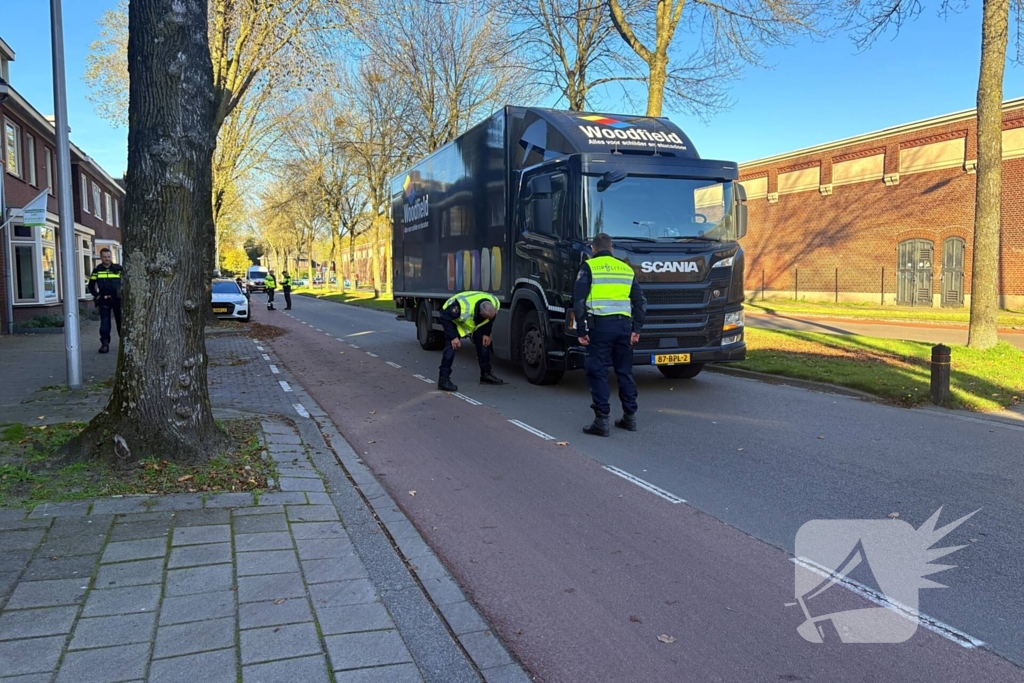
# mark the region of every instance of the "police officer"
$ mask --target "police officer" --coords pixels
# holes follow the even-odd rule
[[[505,383],[493,374],[490,363],[491,333],[494,319],[500,304],[494,296],[485,292],[465,291],[451,298],[446,302],[440,317],[446,338],[438,382],[438,389],[453,392],[459,389],[450,379],[455,353],[461,346],[461,338],[471,337],[476,349],[480,370],[480,384],[501,385]]]
[[[632,374],[633,346],[638,340],[645,316],[646,300],[630,266],[614,257],[612,238],[601,232],[592,240],[593,257],[581,265],[574,291],[575,312],[580,344],[586,347],[585,369],[592,396],[592,408],[595,414],[594,422],[582,430],[587,434],[606,437],[610,435],[609,420],[610,413],[608,373],[609,366],[613,366],[617,377],[619,397],[623,408],[623,418],[614,422],[617,427],[636,432],[637,388]]]
[[[267,310],[275,310],[273,303],[275,290],[277,285],[276,278],[274,274],[274,270],[270,270],[264,281],[265,287],[267,294]]]
[[[282,274],[281,285],[286,305],[285,310],[289,310],[292,308],[291,301],[291,290],[292,280],[287,270],[284,270]]]
[[[111,315],[113,314],[119,337],[121,336],[122,314],[120,292],[123,269],[120,265],[112,263],[111,249],[103,248],[100,253],[101,263],[95,267],[90,276],[88,289],[94,299],[99,310],[101,322],[100,329],[100,336],[101,346],[98,352],[103,354],[108,353],[111,339]]]

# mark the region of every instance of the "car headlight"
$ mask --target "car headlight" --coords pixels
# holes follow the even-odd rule
[[[712,265],[712,268],[731,267],[734,263],[735,256],[730,256],[730,257],[720,260],[716,262]]]
[[[723,327],[723,331],[735,330],[744,326],[744,311],[736,311],[738,312],[726,313]]]

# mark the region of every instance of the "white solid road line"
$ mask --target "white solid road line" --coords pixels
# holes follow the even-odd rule
[[[841,577],[809,559],[793,557],[789,559],[795,564],[823,578],[832,579],[837,583],[873,603],[888,609],[911,621],[916,621],[923,627],[968,649],[985,646],[985,642],[967,634],[943,622],[901,603],[890,599],[881,593],[845,576]],[[797,604],[789,602],[787,606]]]
[[[472,405],[478,406],[483,404],[482,403],[471,398],[463,394],[455,391],[452,395],[463,400]]]
[[[391,361],[386,361],[386,365],[387,364],[395,368],[400,369],[402,368],[402,366],[398,364]]]
[[[307,411],[302,404],[292,404],[298,414],[302,417],[306,418],[310,418],[310,415]]]
[[[662,498],[674,504],[685,503],[686,501],[650,483],[616,467],[604,465],[602,468],[636,485],[641,488]]]
[[[269,366],[272,373],[275,374],[279,374],[279,371],[275,364],[270,364]]]
[[[545,440],[554,440],[554,437],[543,432],[529,425],[518,420],[514,420],[510,419],[509,422]]]
[[[279,383],[282,389],[286,392],[292,392],[292,390],[290,386],[286,381],[280,380]]]

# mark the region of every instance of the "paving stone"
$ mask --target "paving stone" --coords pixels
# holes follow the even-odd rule
[[[168,565],[169,569],[215,564],[230,563],[232,558],[231,543],[208,544],[187,546],[173,548]]]
[[[368,573],[357,555],[353,554],[340,558],[313,560],[306,560],[302,562],[303,573],[308,584],[313,584],[347,580],[367,577]]]
[[[27,529],[15,531],[0,531],[0,553],[29,550],[35,549],[41,542],[46,531],[43,527],[34,529]]]
[[[282,477],[307,478],[310,479],[320,479],[321,475],[312,465],[292,464],[279,464],[277,467],[278,474]]]
[[[306,596],[293,598],[279,598],[268,601],[241,603],[238,608],[240,629],[247,629],[301,622],[312,621],[313,617]]]
[[[95,587],[104,589],[125,586],[160,583],[162,579],[164,559],[157,559],[145,560],[105,565],[101,566],[96,578]]]
[[[243,683],[293,683],[297,681],[304,683],[327,683],[331,681],[325,657],[321,655],[266,663],[243,666]]]
[[[287,506],[288,518],[291,522],[306,522],[339,521],[339,515],[336,508],[332,505],[307,505],[305,506]]]
[[[303,560],[338,558],[356,554],[350,539],[346,538],[324,539],[301,539],[296,541],[299,557]]]
[[[399,508],[393,505],[383,505],[379,508],[375,508],[374,512],[380,520],[387,524],[389,523],[408,520],[405,515]]]
[[[461,635],[485,630],[489,627],[470,602],[466,601],[460,601],[439,606],[442,615],[456,635]]]
[[[347,538],[347,534],[340,522],[313,522],[309,523],[296,523],[291,526],[292,534],[296,540],[320,539],[341,538]]]
[[[432,600],[438,605],[461,602],[466,599],[457,583],[449,577],[442,577],[421,580]]]
[[[230,564],[223,564],[172,570],[168,571],[165,587],[165,596],[177,596],[230,590],[233,584],[232,568]]]
[[[161,626],[157,629],[156,642],[153,654],[153,659],[159,659],[232,647],[235,642],[235,620],[233,616],[224,618],[167,626]]]
[[[224,509],[202,509],[200,510],[189,510],[177,512],[174,517],[174,524],[176,528],[198,526],[229,524],[231,511]]]
[[[57,683],[113,683],[121,681],[140,680],[144,678],[149,655],[150,644],[136,644],[117,647],[70,652],[65,656],[57,678]]]
[[[264,504],[262,495],[260,501],[260,506],[256,507],[234,509],[230,511],[232,517],[281,513],[285,510],[283,505],[276,505]]]
[[[105,616],[155,611],[159,605],[161,590],[160,585],[145,585],[103,590],[93,590],[89,592],[82,615],[84,617]]]
[[[48,557],[55,556],[62,557],[76,555],[94,555],[100,553],[106,542],[106,531],[100,534],[95,533],[79,536],[55,536],[51,533],[37,551],[39,555]]]
[[[149,683],[237,683],[237,657],[234,648],[153,661],[150,668]]]
[[[159,537],[132,541],[113,542],[108,544],[105,549],[101,560],[103,564],[155,558],[162,558],[167,552],[167,545],[166,538]]]
[[[273,452],[276,446],[291,445],[302,445],[302,441],[298,434],[293,433],[272,433],[266,434],[266,444],[269,450]]]
[[[151,511],[180,511],[197,510],[203,508],[205,494],[182,493],[178,494],[163,495],[155,498],[155,502],[147,509]]]
[[[366,669],[360,669],[335,672],[335,683],[422,683],[423,679],[414,664],[399,664],[395,665]]]
[[[288,530],[288,524],[284,514],[267,514],[265,515],[252,515],[237,517],[234,520],[233,527],[236,535],[243,534],[251,534],[267,532],[280,532]]]
[[[53,517],[81,517],[87,515],[92,503],[91,501],[74,501],[76,502],[52,503],[46,503],[38,506],[30,513],[29,518]]]
[[[242,631],[240,635],[241,661],[243,665],[324,653],[314,623],[307,623],[268,627]]]
[[[459,636],[459,640],[470,655],[477,666],[482,669],[506,665],[513,662],[496,636],[489,631],[482,631]]]
[[[282,491],[326,492],[326,487],[321,479],[286,477],[280,477],[278,481],[278,485]]]
[[[235,555],[238,576],[247,576],[268,574],[297,573],[300,569],[294,550],[272,550],[274,551],[240,552]]]
[[[9,595],[13,592],[15,586],[20,577],[21,572],[0,572],[0,598],[3,598]]]
[[[124,615],[79,619],[68,650],[88,649],[147,642],[152,640],[156,617],[155,613]]]
[[[30,563],[21,580],[26,581],[61,579],[78,579],[84,581],[86,585],[90,580],[97,564],[98,557],[94,555],[83,555],[79,556],[59,557],[40,556]]]
[[[0,678],[0,683],[50,683],[52,677],[52,673],[46,673],[44,674],[33,674],[21,676],[7,677]]]
[[[260,495],[260,501],[261,505],[278,505],[299,504],[297,505],[307,504],[307,498],[305,492],[295,491],[274,491]]]
[[[367,578],[354,580],[313,585],[308,588],[313,601],[314,608],[370,603],[376,601],[376,594],[372,583]]]
[[[0,662],[4,663],[3,673],[10,676],[54,671],[57,666],[65,640],[65,636],[55,636],[28,640],[0,642]]]
[[[0,641],[22,638],[31,638],[66,634],[70,633],[76,617],[78,608],[74,606],[64,606],[26,610],[10,610],[0,614]]]
[[[238,580],[238,599],[240,603],[256,602],[286,598],[297,598],[306,596],[306,588],[301,575],[297,573],[241,577]]]
[[[389,630],[328,636],[324,639],[330,658],[332,669],[336,671],[411,662],[411,658],[398,632],[394,630]]]
[[[161,604],[159,622],[161,626],[178,624],[233,616],[235,612],[235,596],[234,591],[226,591],[165,598]]]
[[[404,556],[410,560],[421,557],[428,556],[433,554],[430,548],[420,535],[410,535],[396,539],[396,543]]]
[[[411,522],[407,520],[401,520],[387,523],[387,528],[388,532],[397,542],[405,538],[420,536],[419,532]]]
[[[175,528],[172,542],[172,546],[192,545],[230,542],[231,528],[227,525],[208,525],[206,526],[184,527]]]
[[[22,550],[20,551],[14,551],[0,552],[0,572],[22,572],[28,564],[33,554],[33,550]]]
[[[268,550],[289,550],[293,548],[293,543],[292,538],[288,531],[273,532],[246,534],[237,534],[235,537],[235,547],[237,552],[242,552]]]
[[[18,584],[5,608],[6,610],[80,604],[86,594],[88,581],[81,579],[61,579],[59,580],[33,581],[29,582],[23,581]]]
[[[131,521],[115,524],[110,534],[110,542],[117,542],[166,537],[169,532],[171,521],[157,518],[148,520],[139,518],[133,515]]]
[[[341,606],[317,606],[316,612],[318,621],[323,635],[332,635],[364,631],[390,629],[396,627],[384,606],[378,602],[371,603]]]
[[[445,577],[449,575],[444,566],[436,556],[424,556],[419,558],[418,557],[416,562],[410,562],[414,571],[421,580],[428,579]]]
[[[11,509],[0,509],[0,528],[8,528],[15,523],[24,521],[27,515],[27,511],[17,508],[13,508]]]
[[[481,672],[486,683],[532,683],[532,680],[526,672],[518,665],[513,663],[503,666],[487,669]]]
[[[95,514],[125,514],[140,513],[144,512],[148,509],[145,505],[147,501],[151,500],[154,496],[143,495],[145,496],[126,496],[122,498],[109,498],[96,501],[93,506],[92,511]]]
[[[255,505],[254,497],[252,493],[222,493],[209,496],[206,501],[206,508],[224,508],[247,507]]]
[[[308,503],[315,505],[333,505],[333,501],[328,493],[307,492],[306,495]]]

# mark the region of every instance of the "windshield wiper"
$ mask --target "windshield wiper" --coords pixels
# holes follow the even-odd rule
[[[657,243],[657,238],[638,236],[620,236],[612,235],[610,236],[614,241],[614,239],[625,240],[642,241],[647,242]]]
[[[676,241],[697,241],[718,242],[722,242],[722,240],[716,238],[704,236],[690,236],[670,237],[666,237],[663,239],[668,239]]]

